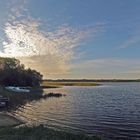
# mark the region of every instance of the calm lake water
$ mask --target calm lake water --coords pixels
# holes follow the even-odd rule
[[[13,113],[21,117],[29,123],[33,123],[37,124],[40,123],[47,124],[49,127],[61,130],[70,130],[76,132],[84,132],[88,134],[93,134],[102,135],[109,138],[118,139],[140,139],[140,83],[103,83],[103,86],[93,87],[66,87],[55,89],[45,89],[43,93],[55,92],[59,92],[67,95],[59,98],[54,97],[43,100],[38,101],[34,101],[20,108]]]

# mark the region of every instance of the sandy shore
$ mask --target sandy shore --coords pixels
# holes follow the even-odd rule
[[[0,127],[7,126],[19,125],[23,123],[23,122],[15,117],[11,114],[6,112],[0,112]]]

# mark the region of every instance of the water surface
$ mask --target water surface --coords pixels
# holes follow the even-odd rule
[[[49,127],[61,130],[70,130],[76,132],[84,132],[88,134],[94,135],[96,134],[103,135],[110,138],[117,139],[140,139],[140,83],[103,83],[103,86],[91,87],[66,87],[55,89],[45,89],[44,94],[51,92],[60,92],[67,95],[60,98],[54,98],[43,99],[39,101],[34,101],[25,105],[25,106],[21,107],[13,113],[21,117],[29,123],[40,123],[47,124]]]

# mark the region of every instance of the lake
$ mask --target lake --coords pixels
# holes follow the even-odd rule
[[[54,89],[45,89],[44,94],[51,92],[59,92],[67,95],[59,98],[54,97],[31,102],[20,108],[13,113],[18,116],[19,116],[30,124],[46,124],[48,127],[53,128],[60,130],[69,130],[75,132],[83,132],[92,135],[101,135],[105,137],[116,139],[140,139],[140,83],[136,82],[128,83],[111,83],[107,82],[109,83],[104,83],[100,86],[94,87],[66,87]]]

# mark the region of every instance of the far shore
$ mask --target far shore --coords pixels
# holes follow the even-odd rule
[[[78,81],[80,82],[66,81],[43,81],[41,85],[42,88],[58,88],[66,86],[97,86],[101,85],[101,84],[94,82],[86,82],[80,81],[82,82]]]

